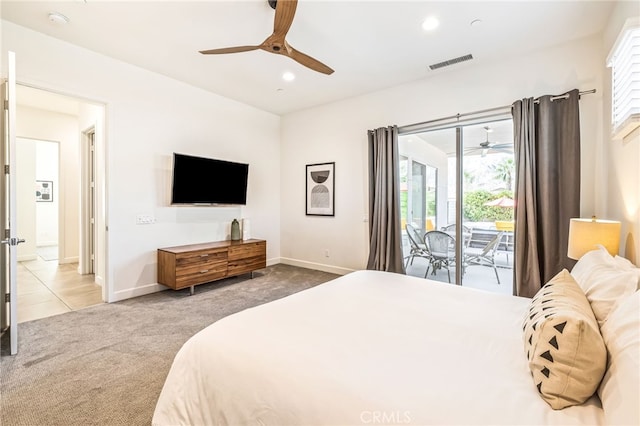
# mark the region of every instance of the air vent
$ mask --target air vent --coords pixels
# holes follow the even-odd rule
[[[434,70],[466,61],[473,59],[473,55],[469,54],[456,58],[455,58],[438,63],[430,65],[429,68],[432,70]]]

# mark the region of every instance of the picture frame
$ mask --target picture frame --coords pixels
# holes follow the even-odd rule
[[[335,162],[329,162],[327,163],[319,163],[306,165],[306,216],[335,216]]]
[[[53,181],[36,180],[36,188],[35,192],[36,196],[36,202],[53,202]]]

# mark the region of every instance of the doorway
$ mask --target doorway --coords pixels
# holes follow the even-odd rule
[[[95,153],[103,149],[104,115],[104,106],[80,99],[18,84],[17,89],[17,134],[20,141],[35,140],[57,146],[56,154],[49,153],[45,158],[57,160],[57,173],[39,177],[35,180],[30,178],[18,179],[18,199],[33,200],[35,181],[37,207],[46,206],[57,212],[44,216],[36,216],[34,229],[38,230],[28,239],[36,249],[27,256],[21,257],[18,274],[18,322],[40,318],[97,304],[107,300],[108,293],[105,284],[103,262],[99,256],[104,256],[104,234],[100,236],[95,224],[104,224],[104,215],[97,218],[95,212],[101,211],[96,194],[96,186],[105,180],[95,171],[102,169],[97,164],[105,158]],[[58,232],[50,231],[46,239],[39,239],[38,232],[47,228],[47,223]],[[20,209],[18,227],[27,212]]]

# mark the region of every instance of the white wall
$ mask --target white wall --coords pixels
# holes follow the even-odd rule
[[[276,116],[188,85],[26,29],[2,20],[2,55],[8,50],[16,51],[18,81],[74,96],[90,99],[106,104],[105,152],[107,180],[105,190],[107,264],[105,278],[109,291],[108,300],[113,301],[165,289],[157,283],[157,248],[226,238],[231,220],[240,215],[251,218],[252,237],[267,239],[268,263],[280,258],[280,118]],[[171,155],[173,151],[250,163],[247,207],[233,209],[182,207],[170,207],[168,203]],[[136,214],[151,214],[157,219],[154,225],[135,225]]]
[[[18,106],[16,114],[16,133],[18,137],[59,142],[59,178],[55,179],[54,188],[60,196],[58,201],[60,214],[58,222],[59,263],[69,263],[78,261],[79,240],[79,171],[78,142],[79,144],[78,120],[75,116],[24,106]],[[37,203],[48,205],[42,208],[37,219],[39,224],[42,223],[42,215],[46,215],[46,211],[57,207],[57,203]]]
[[[600,215],[609,219],[622,221],[620,254],[640,266],[640,166],[640,129],[636,129],[633,133],[622,139],[613,139],[611,135],[611,69],[606,68],[604,86],[604,109],[603,144],[600,151],[601,154],[599,168],[603,185],[599,187]],[[603,69],[606,65],[606,59],[613,46],[620,31],[628,18],[637,18],[639,14],[639,8],[637,2],[618,2],[610,18],[603,36],[604,48],[600,63]]]
[[[514,58],[486,63],[464,64],[428,79],[286,115],[282,121],[282,242],[281,251],[284,262],[340,272],[364,268],[368,254],[368,224],[362,221],[368,211],[367,154],[367,130],[394,124],[402,126],[461,113],[508,105],[521,98],[550,94],[558,94],[576,88],[582,90],[597,89],[597,94],[584,96],[580,102],[582,147],[582,213],[589,216],[594,211],[595,187],[593,174],[596,150],[602,138],[602,37],[595,36]],[[304,164],[336,161],[336,216],[332,218],[307,217],[304,213]],[[325,258],[323,249],[329,249],[333,256]]]

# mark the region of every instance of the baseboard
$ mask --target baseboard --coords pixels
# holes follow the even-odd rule
[[[94,275],[94,281],[101,286],[104,287],[104,279],[103,277],[98,275]]]
[[[18,256],[17,259],[18,262],[29,261],[38,259],[37,258],[37,254],[28,254],[30,255],[26,255]]]
[[[108,302],[116,302],[132,298],[162,291],[167,289],[166,286],[155,283],[153,284],[149,284],[141,287],[137,287],[129,289],[121,290],[117,291],[112,294],[113,298]]]
[[[58,261],[58,264],[63,264],[78,263],[79,261],[79,257],[77,256],[73,257],[69,257]]]
[[[37,243],[37,247],[42,247],[55,246],[59,245],[57,241],[45,241],[43,242],[39,242]]]
[[[355,270],[347,268],[340,267],[312,262],[300,260],[281,257],[279,263],[294,266],[326,272],[332,273],[340,275],[345,275],[352,272],[355,272]]]

